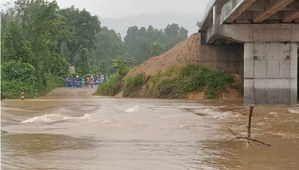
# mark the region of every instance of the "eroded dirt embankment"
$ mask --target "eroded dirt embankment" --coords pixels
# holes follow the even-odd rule
[[[198,32],[192,35],[186,40],[181,42],[174,47],[168,51],[158,56],[152,57],[142,64],[133,68],[129,72],[124,78],[125,81],[128,77],[132,77],[142,73],[147,79],[146,83],[140,90],[136,91],[132,97],[148,97],[148,90],[151,88],[152,84],[150,80],[158,71],[164,71],[171,66],[177,65],[178,66],[184,66],[191,63],[196,63],[200,64],[199,61],[200,55],[199,57],[200,52],[199,37]],[[227,83],[221,93],[220,92],[215,98],[224,99],[238,99],[242,97],[243,83],[243,79],[241,75],[233,74],[235,82],[230,84]],[[186,94],[185,98],[192,99],[205,99],[206,97],[205,92],[194,92],[189,94]],[[115,96],[118,97],[123,97],[123,90]]]
[[[185,65],[188,63],[198,63],[199,47],[200,49],[199,42],[199,37],[197,33],[192,35],[186,40],[181,42],[168,51],[158,56],[153,57],[149,59],[141,65],[137,66],[131,70],[129,72],[126,76],[125,79],[128,77],[143,73],[147,76],[153,76],[158,70],[165,71],[169,66],[176,65]]]

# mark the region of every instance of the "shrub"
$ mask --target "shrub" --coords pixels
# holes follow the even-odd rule
[[[46,95],[48,92],[57,87],[64,87],[65,85],[65,79],[60,77],[58,77],[50,73],[45,73],[47,74],[44,74],[45,79],[43,79],[44,83],[43,81],[43,86],[41,86],[38,90],[38,95]]]
[[[3,80],[16,80],[25,83],[33,84],[35,81],[36,80],[35,71],[34,67],[32,65],[28,63],[24,63],[20,61],[14,60],[10,60],[10,61],[2,63],[1,74]]]
[[[159,79],[164,75],[162,71],[158,70],[160,71],[157,71],[155,75],[151,78],[151,80],[153,84],[153,86],[155,86]]]
[[[182,71],[182,75],[180,77],[181,81],[180,82],[180,88],[184,94],[185,93],[197,91],[202,91],[204,90],[207,96],[207,98],[215,98],[216,95],[223,90],[224,87],[226,83],[230,82],[230,83],[234,81],[233,77],[230,75],[225,73],[214,71],[209,70],[199,65],[195,64],[190,64],[185,67],[184,67]]]
[[[177,77],[182,74],[182,70],[184,67],[180,65],[173,65],[169,67],[165,70],[164,75],[166,76],[173,77]]]
[[[151,97],[157,96],[163,98],[175,97],[179,97],[191,92],[198,91],[205,91],[207,98],[214,98],[225,86],[226,82],[233,82],[233,77],[228,74],[215,71],[211,71],[197,64],[189,64],[185,67],[177,66],[171,66],[164,72],[159,71],[153,76],[152,81],[153,84],[151,89],[149,91],[148,96],[153,96]]]
[[[226,83],[232,83],[234,80],[232,76],[224,73],[221,73],[213,71],[208,71],[205,78],[205,88],[206,86],[205,92],[208,98],[215,98],[216,95],[222,91],[225,86]]]
[[[23,88],[25,91],[25,98],[30,98],[34,97],[38,95],[37,90],[34,86],[33,84],[29,84],[15,80],[9,81],[4,80],[4,81],[1,82],[1,90],[3,94],[6,98],[15,99],[20,98],[20,93]]]
[[[111,96],[116,95],[117,93],[121,91],[122,86],[123,82],[122,84],[122,79],[123,77],[118,74],[114,74],[108,81],[101,83],[96,93],[94,93],[98,95]]]
[[[158,97],[161,98],[167,98],[178,97],[179,94],[178,91],[177,79],[172,79],[168,77],[164,77],[164,78],[160,80],[157,86],[158,93]]]
[[[146,81],[146,77],[142,74],[138,74],[138,75],[131,77],[127,78],[125,84],[124,92],[123,95],[124,97],[129,96],[130,96],[132,92],[139,90],[145,83]]]
[[[50,73],[45,73],[41,75],[42,84],[38,87],[36,83],[37,79],[36,74],[36,70],[31,64],[22,62],[18,60],[10,60],[10,61],[2,63],[1,74],[2,75],[1,84],[2,93],[4,94],[6,98],[20,98],[20,92],[23,88],[25,91],[25,97],[28,98],[35,97],[39,95],[43,95],[51,90],[56,87],[65,86],[65,79],[54,75]]]

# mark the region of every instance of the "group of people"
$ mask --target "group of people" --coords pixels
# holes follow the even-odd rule
[[[78,75],[76,77],[72,78],[68,76],[66,78],[66,87],[81,87],[88,86],[92,88],[93,88],[94,85],[96,85],[100,86],[100,83],[103,82],[108,81],[106,80],[110,79],[110,75],[104,75],[99,76],[97,75],[94,79],[94,77],[90,75],[91,76],[84,76],[81,78],[80,79]]]

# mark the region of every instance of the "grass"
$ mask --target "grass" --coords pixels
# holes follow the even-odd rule
[[[132,77],[128,77],[126,80],[125,85],[123,92],[123,96],[126,97],[131,96],[140,89],[141,89],[141,88],[146,82],[146,78],[143,74],[139,74]]]
[[[232,83],[234,80],[233,76],[226,73],[214,71],[209,70],[197,64],[189,64],[185,66],[172,66],[164,71],[157,71],[155,75],[150,79],[150,85],[146,95],[147,97],[160,98],[183,98],[192,92],[205,92],[207,98],[211,99],[216,97],[224,88],[226,83]],[[145,84],[149,85],[146,75],[141,74],[136,75],[128,78],[124,81],[122,76],[115,74],[109,81],[102,83],[95,94],[98,95],[113,96],[117,94],[123,90],[123,97],[141,97],[141,91],[140,91]]]
[[[47,74],[46,83],[46,85],[44,85],[39,88],[33,84],[31,83],[25,82],[18,80],[2,80],[1,85],[1,91],[5,97],[5,98],[12,99],[16,99],[20,98],[20,94],[22,89],[24,89],[25,98],[32,98],[34,97],[46,95],[48,92],[57,87],[60,87],[65,86],[65,80],[62,78],[57,77],[52,75],[53,74]]]
[[[204,91],[206,95],[209,99],[215,98],[217,94],[221,92],[225,86],[226,83],[230,83],[234,81],[233,77],[230,75],[225,73],[214,71],[209,70],[197,64],[189,64],[185,67],[179,66],[174,66],[170,67],[164,72],[159,71],[153,76],[152,80],[152,86],[148,94],[149,97],[170,98],[177,98],[182,97],[187,94],[193,92],[199,92]]]
[[[112,96],[116,95],[117,94],[121,91],[123,85],[122,78],[124,77],[118,74],[114,74],[108,81],[101,83],[98,89],[95,93],[95,95]]]

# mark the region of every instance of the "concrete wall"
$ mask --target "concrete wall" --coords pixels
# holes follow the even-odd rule
[[[233,73],[242,74],[243,74],[244,69],[244,62],[243,58],[244,54],[244,48],[242,44],[238,45],[225,45],[221,46],[207,45],[200,45],[199,54],[199,63],[203,66],[216,71],[225,71]]]
[[[275,104],[288,105],[297,104],[297,51],[298,45],[295,43],[246,43],[244,46],[244,100],[245,104],[263,104],[270,105]]]

